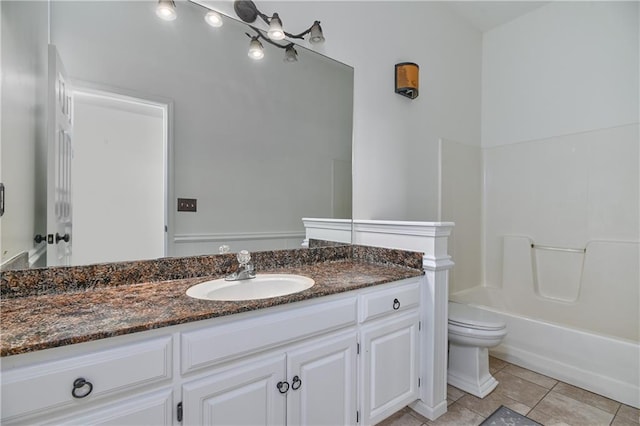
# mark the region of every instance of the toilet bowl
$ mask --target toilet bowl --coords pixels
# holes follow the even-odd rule
[[[482,398],[487,395],[497,386],[499,382],[489,373],[489,357],[488,348],[498,345],[507,333],[505,322],[498,317],[482,310],[476,309],[470,306],[454,302],[448,302],[448,329],[449,351],[447,378],[449,384],[478,397]]]

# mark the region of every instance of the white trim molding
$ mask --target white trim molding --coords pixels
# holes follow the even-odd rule
[[[448,290],[449,269],[453,267],[454,263],[448,253],[448,238],[455,224],[451,222],[416,222],[361,220],[353,220],[353,243],[356,244],[422,252],[425,273],[421,287],[421,314],[422,328],[420,332],[421,344],[420,374],[421,378],[420,398],[411,405],[414,410],[432,420],[447,412],[447,358]]]
[[[189,243],[220,242],[233,241],[237,241],[275,239],[291,239],[298,238],[302,239],[304,237],[304,233],[297,231],[285,231],[281,232],[259,232],[237,233],[222,233],[200,234],[174,234],[174,244]]]
[[[304,236],[303,231],[276,231],[272,232],[256,232],[185,234],[178,234],[174,235],[172,252],[174,256],[192,256],[214,254],[219,253],[222,246],[231,252],[237,252],[244,249],[252,252],[274,250],[295,249],[299,248]]]
[[[314,239],[318,240],[331,241],[348,244],[352,243],[352,219],[346,219],[312,218],[302,218],[305,229],[305,238],[302,244],[302,247],[309,248],[309,239]]]

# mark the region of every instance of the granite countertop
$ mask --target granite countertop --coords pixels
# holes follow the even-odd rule
[[[291,267],[274,267],[257,273],[289,273],[307,276],[315,280],[315,286],[295,294],[267,299],[233,302],[223,302],[194,299],[184,294],[191,285],[225,276],[221,274],[206,276],[90,288],[83,291],[72,291],[4,298],[0,302],[0,321],[1,357],[137,332],[280,305],[391,282],[424,274],[421,269],[401,265],[374,263],[364,258],[296,265]]]

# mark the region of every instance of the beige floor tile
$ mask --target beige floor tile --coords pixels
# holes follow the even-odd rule
[[[615,416],[613,422],[612,420],[611,426],[638,426],[639,422],[634,422],[633,420],[618,416]]]
[[[532,419],[547,426],[562,424],[581,426],[608,426],[613,419],[613,414],[607,412],[554,391],[551,391],[527,416]]]
[[[483,417],[474,412],[455,403],[448,407],[448,411],[437,419],[428,423],[429,426],[478,426],[484,419]]]
[[[409,413],[408,410],[400,410],[388,418],[379,423],[378,422],[378,426],[421,426],[424,422],[419,420],[414,416]]]
[[[503,405],[520,414],[525,415],[531,410],[531,407],[525,405],[497,392],[493,392],[484,398],[478,398],[472,395],[466,395],[458,400],[456,403],[477,413],[484,417],[488,417],[497,409],[502,405]]]
[[[407,408],[407,413],[408,413],[423,423],[425,423],[425,424],[429,422],[429,419],[428,419],[415,411],[409,408]]]
[[[508,373],[503,370],[498,372],[494,376],[499,382],[498,386],[494,391],[494,393],[500,393],[510,398],[527,406],[534,407],[549,391],[549,390],[541,386]]]
[[[447,397],[448,405],[456,401],[462,397],[467,394],[465,392],[457,388],[450,385],[447,385]]]
[[[621,404],[620,408],[616,414],[616,417],[621,417],[621,418],[633,421],[636,423],[640,423],[640,410],[633,407],[627,405]]]
[[[553,389],[553,391],[582,402],[588,405],[593,406],[615,415],[621,404],[617,402],[599,395],[571,385],[561,382],[559,382]]]
[[[506,366],[509,365],[507,362],[491,356],[489,358],[489,368],[490,372],[492,375],[499,371]]]
[[[552,388],[559,382],[554,379],[532,371],[515,365],[510,364],[504,367],[503,371],[548,389]]]

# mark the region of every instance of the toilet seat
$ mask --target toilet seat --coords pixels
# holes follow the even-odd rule
[[[453,340],[458,343],[467,345],[485,347],[492,347],[498,345],[506,335],[507,331],[506,327],[494,330],[484,330],[451,324],[449,324],[448,327],[449,340]]]
[[[506,322],[488,312],[479,309],[475,309],[466,305],[454,302],[449,302],[448,307],[449,311],[448,316],[448,323],[451,325],[468,329],[492,331],[502,330],[506,328]]]

